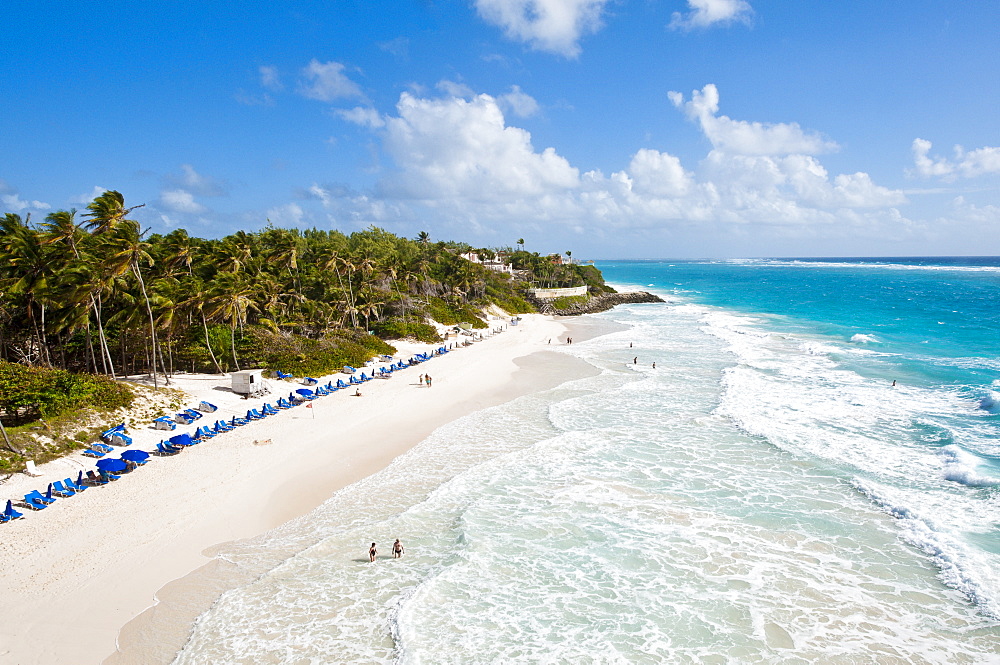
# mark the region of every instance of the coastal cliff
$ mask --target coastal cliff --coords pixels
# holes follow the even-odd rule
[[[643,291],[615,293],[607,293],[591,297],[584,302],[575,302],[562,307],[556,307],[550,302],[536,300],[533,303],[541,313],[563,316],[572,316],[605,311],[619,305],[641,303],[661,303],[665,301],[659,296]]]

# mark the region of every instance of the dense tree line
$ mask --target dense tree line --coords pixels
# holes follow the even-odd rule
[[[389,336],[433,334],[425,322],[428,315],[443,323],[466,321],[482,327],[476,316],[482,307],[495,303],[513,313],[533,309],[522,297],[524,284],[459,257],[460,252],[474,251],[485,257],[503,251],[518,267],[550,285],[604,284],[593,267],[555,265],[549,258],[519,250],[477,250],[459,243],[433,242],[425,232],[412,241],[374,227],[347,235],[337,231],[266,228],[258,232],[240,231],[220,239],[198,239],[181,230],[147,236],[118,191],[108,191],[94,199],[81,214],[74,210],[52,212],[39,223],[9,212],[0,219],[0,360],[116,376],[143,372],[166,378],[176,369],[229,370],[263,362],[259,347],[267,335],[318,340],[339,336],[354,342],[371,331]]]

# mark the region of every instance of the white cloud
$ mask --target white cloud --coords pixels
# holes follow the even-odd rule
[[[174,189],[161,192],[159,202],[160,206],[173,212],[191,214],[202,214],[206,212],[207,208],[195,201],[194,197],[192,193],[182,189]]]
[[[568,57],[576,57],[580,51],[578,41],[583,35],[595,32],[601,27],[601,12],[609,0],[475,0],[478,12],[483,19],[502,28],[509,38],[525,42],[537,50],[552,52]]]
[[[306,218],[306,212],[297,204],[293,202],[284,205],[271,208],[266,213],[267,220],[274,225],[278,227],[294,227],[301,226]]]
[[[47,203],[36,200],[27,200],[21,199],[17,189],[11,186],[4,180],[0,178],[0,203],[2,206],[0,213],[10,212],[19,213],[22,211],[41,211],[50,209],[52,207]]]
[[[967,202],[963,196],[958,196],[951,203],[952,212],[954,217],[965,222],[970,222],[980,225],[984,225],[985,228],[997,228],[1000,224],[1000,207],[993,205],[977,206],[974,204]]]
[[[686,233],[716,237],[805,238],[899,237],[915,233],[916,226],[895,208],[908,202],[903,192],[876,184],[867,173],[830,174],[814,153],[833,145],[792,125],[764,125],[718,117],[715,86],[708,86],[688,104],[674,101],[680,109],[700,120],[698,127],[717,145],[699,162],[685,165],[679,156],[651,148],[636,149],[625,168],[606,175],[597,170],[583,171],[551,148],[536,149],[527,130],[509,125],[502,109],[503,100],[489,95],[426,97],[411,92],[402,94],[394,112],[381,117],[384,127],[373,126],[395,168],[379,180],[370,195],[313,184],[303,198],[320,201],[330,218],[356,224],[404,223],[424,216],[485,237],[514,233],[578,234],[614,241],[632,232]],[[357,112],[357,122],[365,125],[367,113]],[[727,251],[747,251],[737,246]]]
[[[281,80],[277,67],[267,65],[263,65],[258,68],[261,86],[265,88],[274,91],[278,91],[283,90],[284,86]]]
[[[368,107],[356,107],[352,109],[339,109],[335,111],[338,116],[354,124],[373,129],[377,129],[384,126],[385,122],[376,109]]]
[[[519,86],[513,85],[510,92],[499,96],[497,100],[501,108],[519,117],[528,117],[537,113],[539,109],[539,105],[535,99],[521,90]]]
[[[693,90],[691,100],[686,102],[682,93],[672,91],[667,94],[671,102],[691,119],[699,123],[703,132],[716,149],[735,154],[756,155],[804,154],[816,154],[837,150],[837,144],[824,139],[816,133],[803,131],[797,123],[765,123],[734,120],[724,115],[719,115],[719,94],[715,84],[706,84],[701,91]]]
[[[633,157],[627,170],[633,182],[632,188],[636,193],[661,198],[685,196],[693,186],[692,176],[683,168],[679,159],[669,154],[649,149],[640,149]]]
[[[687,0],[690,10],[686,15],[679,12],[674,13],[669,27],[676,29],[706,28],[718,24],[729,24],[735,22],[749,22],[753,12],[749,3],[744,0]]]
[[[424,99],[403,92],[397,106],[398,117],[386,118],[385,147],[400,168],[398,175],[383,183],[387,190],[399,196],[417,199],[432,197],[454,200],[505,202],[537,198],[578,186],[579,172],[551,148],[535,152],[528,131],[506,125],[503,114],[494,98],[484,93],[469,100],[460,98]]]
[[[938,156],[930,156],[931,142],[917,137],[913,142],[912,146],[915,168],[911,173],[924,178],[938,177],[948,181],[953,181],[959,177],[972,178],[982,175],[1000,173],[1000,147],[985,147],[966,152],[962,146],[955,146],[954,151],[955,155],[953,160]]]
[[[302,71],[302,80],[298,88],[298,92],[307,98],[327,102],[345,98],[358,98],[363,99],[364,95],[358,86],[344,74],[345,65],[333,61],[322,63],[314,58]]]

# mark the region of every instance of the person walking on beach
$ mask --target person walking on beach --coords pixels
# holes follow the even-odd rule
[[[656,364],[654,361],[652,364],[652,368],[655,369],[656,369]]]
[[[633,364],[637,364],[637,357],[634,357]]]
[[[428,388],[432,387],[432,380],[431,378],[428,374],[425,378],[426,384]]]
[[[424,374],[420,374],[418,378],[418,384],[423,384],[424,382]]]
[[[392,548],[393,554],[393,558],[401,558],[404,552],[404,549],[399,539],[397,538],[394,543]]]
[[[375,563],[377,554],[376,544],[377,543],[373,542],[370,547],[369,551],[370,561]]]

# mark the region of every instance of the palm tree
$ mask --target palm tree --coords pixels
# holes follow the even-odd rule
[[[429,233],[425,231],[422,231],[417,234],[416,241],[418,242],[426,248],[430,241],[430,237]]]
[[[204,289],[204,285],[199,281],[191,287],[187,298],[178,304],[179,306],[189,311],[197,313],[202,323],[206,347],[208,351],[214,366],[219,374],[223,374],[224,372],[215,355],[211,345],[205,312],[205,308],[209,306],[210,302],[210,294]]]
[[[151,366],[154,388],[158,388],[156,361],[160,351],[157,338],[155,322],[149,296],[147,292],[140,264],[152,265],[153,260],[148,251],[150,245],[142,240],[144,234],[135,220],[119,219],[112,228],[113,236],[108,240],[113,252],[109,260],[112,273],[118,277],[130,271],[138,282],[145,304],[149,320],[151,342],[152,346],[151,353],[152,362]],[[160,354],[160,363],[168,386],[171,382]]]
[[[210,317],[229,322],[231,333],[231,349],[234,366],[238,372],[239,367],[235,343],[236,331],[237,327],[241,328],[245,325],[248,311],[258,307],[253,299],[254,290],[239,273],[224,273],[216,277],[216,294],[210,301],[211,308]]]
[[[98,235],[111,230],[124,220],[132,211],[145,205],[143,204],[125,209],[124,204],[124,196],[116,190],[108,190],[93,200],[87,207],[90,212],[84,216],[91,219],[85,225]]]
[[[525,241],[523,238],[519,238],[516,242],[516,244],[520,246],[522,252],[523,250],[524,252],[524,247]]]

